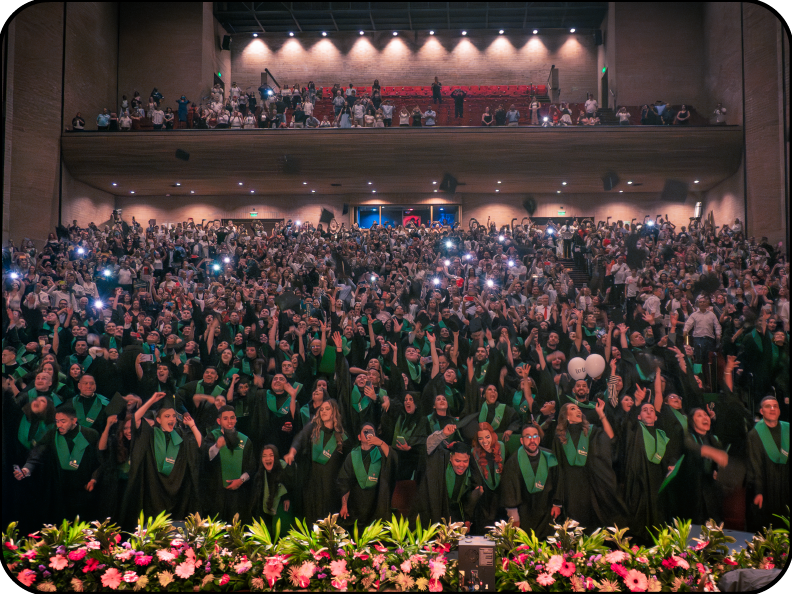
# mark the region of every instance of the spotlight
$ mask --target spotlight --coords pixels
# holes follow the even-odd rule
[[[496,193],[499,192],[499,189],[496,189],[495,191]]]
[[[554,234],[554,230],[551,228],[547,230],[547,231],[549,235],[553,235]]]
[[[84,248],[80,247],[82,248],[78,248],[77,252],[79,253],[77,254],[83,255],[85,252]]]
[[[311,193],[315,193],[317,191],[315,190],[311,190]]]
[[[231,261],[229,257],[225,257],[224,259],[224,263],[228,264],[228,263],[232,262]]]
[[[633,181],[627,181],[628,186],[629,185],[632,185],[633,183]]]
[[[534,29],[533,32],[533,34],[538,34],[538,30]]]
[[[543,117],[543,121],[546,122],[548,122],[548,117]]]
[[[436,33],[432,30],[430,30],[429,33],[430,35],[434,35]]]
[[[561,192],[561,190],[557,190],[557,194],[560,194]]]
[[[487,286],[489,287],[493,287],[494,285],[494,281],[492,279],[488,279],[486,282]]]
[[[242,186],[243,184],[243,182],[238,182],[238,185]]]
[[[499,180],[498,179],[497,183],[500,184],[503,182]]]
[[[371,282],[375,282],[377,278],[376,274],[372,274],[370,277]]]
[[[372,190],[372,193],[376,193],[377,191],[376,190]]]
[[[436,181],[432,181],[432,184],[435,185],[438,183]]]
[[[323,37],[326,37],[327,35],[327,33],[323,31],[322,34]]]
[[[301,225],[301,221],[297,220],[296,222],[296,226],[300,226]]]
[[[465,36],[467,35],[467,31],[462,31],[462,35]]]
[[[695,185],[696,184],[699,184],[700,182],[700,180],[694,180]]]
[[[250,193],[254,193],[256,191],[251,189],[250,192]]]
[[[370,181],[366,183],[369,185],[372,185],[373,182]]]
[[[294,37],[294,33],[293,32],[289,32],[289,36],[292,37]]]
[[[253,37],[255,38],[259,36],[258,35],[257,33],[253,33]]]
[[[619,190],[619,193],[623,193],[624,191],[623,190]]]
[[[114,183],[113,181],[112,186],[116,187],[118,185],[115,181]]]
[[[503,35],[504,34],[504,30],[502,28],[500,31],[499,29],[499,34]]]
[[[471,255],[470,254],[466,254],[465,257],[466,260],[470,260],[471,259]]]
[[[130,194],[135,194],[135,191],[130,191]]]
[[[433,191],[436,193],[439,191],[436,189]]]
[[[273,94],[273,90],[271,89],[267,89],[266,93],[268,96],[272,96]]]
[[[361,36],[364,35],[364,31],[360,30],[362,31],[359,31],[359,33]]]
[[[504,236],[502,235],[500,235],[498,239],[500,243],[504,241]]]
[[[570,31],[570,33],[575,33],[576,29],[575,28],[571,28]]]
[[[449,266],[450,265],[450,261],[446,259],[445,261],[444,259],[444,264],[445,266]]]
[[[98,301],[95,301],[94,307],[99,308],[103,308],[103,302],[100,300],[96,300]]]
[[[649,220],[647,223],[647,225],[651,227],[655,224],[653,220]]]
[[[190,193],[193,194],[196,192],[193,190],[191,190]]]
[[[434,277],[433,282],[435,285],[439,285],[440,283],[440,279]]]
[[[219,264],[215,264],[214,263],[213,268],[215,271],[220,271],[221,267]]]
[[[563,181],[565,182],[562,182],[562,185],[565,186],[567,185],[567,182]]]
[[[398,36],[398,32],[394,31],[393,34],[393,36]]]

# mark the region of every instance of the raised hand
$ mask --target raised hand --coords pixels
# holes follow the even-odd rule
[[[337,331],[332,334],[332,339],[337,349],[341,349],[342,347],[342,338],[341,333]]]

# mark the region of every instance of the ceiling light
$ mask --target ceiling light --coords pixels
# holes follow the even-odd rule
[[[112,182],[112,186],[114,186],[114,187],[118,185],[116,182]]]
[[[257,33],[253,33],[253,36],[254,38],[259,36],[258,35]]]
[[[567,185],[567,182],[563,181],[565,182],[562,182],[562,185],[565,186]]]
[[[135,191],[130,191],[130,194],[135,194]]]
[[[430,35],[434,35],[435,34],[434,30],[430,30],[429,33]]]
[[[196,192],[193,190],[191,190],[191,194],[194,194]]]
[[[238,182],[238,185],[242,186],[243,184],[243,182]]]
[[[294,37],[294,33],[293,32],[289,32],[289,36],[292,37]]]
[[[364,35],[364,31],[360,30],[362,31],[359,31],[359,33],[361,36]]]
[[[700,183],[700,180],[694,180],[695,185],[696,184]]]
[[[557,190],[557,193],[560,194],[561,192],[561,190]]]
[[[312,188],[311,193],[315,193],[316,191],[317,190],[313,189]]]
[[[499,29],[499,34],[503,35],[504,34],[504,30],[502,28],[500,31]]]
[[[328,36],[327,35],[327,32],[324,32],[323,30],[322,35],[324,37]]]
[[[181,185],[178,181],[177,183],[176,181],[175,186],[181,186]]]
[[[303,185],[307,185],[307,182],[303,182]]]
[[[436,181],[432,181],[432,184],[435,185],[438,183]]]
[[[576,29],[575,28],[571,28],[570,31],[570,33],[575,33]]]
[[[462,35],[465,36],[467,35],[467,31],[462,31]]]
[[[498,179],[497,183],[500,184],[503,182],[499,180]]]
[[[624,191],[623,190],[619,190],[619,193],[623,193]]]
[[[629,185],[632,185],[633,183],[633,181],[627,181],[628,186]]]
[[[436,189],[433,191],[436,193],[439,191]]]
[[[372,190],[372,193],[376,193],[377,191],[376,190]]]
[[[499,192],[499,189],[496,189],[495,192]]]
[[[393,34],[393,36],[398,36],[398,32],[396,31],[394,31]]]
[[[370,181],[366,183],[369,185],[372,185],[373,182]]]
[[[256,191],[251,189],[250,192],[250,193],[254,193]]]
[[[533,32],[533,34],[537,34],[538,32],[538,30],[534,29]]]

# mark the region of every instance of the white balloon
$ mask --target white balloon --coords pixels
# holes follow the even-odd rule
[[[568,372],[571,377],[576,380],[582,379],[586,379],[586,361],[579,357],[575,357],[570,360],[568,364]]]
[[[588,375],[593,378],[599,377],[604,371],[606,367],[606,363],[603,357],[598,354],[590,354],[585,362],[585,368]]]

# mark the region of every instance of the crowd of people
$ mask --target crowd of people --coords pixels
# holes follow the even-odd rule
[[[338,512],[345,526],[390,517],[394,491],[412,493],[403,512],[426,521],[459,520],[481,535],[495,520],[509,518],[543,538],[552,533],[551,523],[570,517],[591,531],[601,526],[627,526],[638,541],[648,541],[651,528],[675,517],[723,522],[725,497],[745,497],[745,526],[751,530],[770,524],[789,504],[789,263],[785,247],[746,236],[739,221],[716,228],[706,221],[677,226],[666,218],[641,224],[568,220],[544,225],[415,226],[362,229],[286,221],[267,234],[258,223],[239,227],[185,223],[167,227],[117,219],[113,225],[60,228],[39,251],[29,242],[3,249],[3,524],[17,520],[24,531],[77,514],[84,520],[109,517],[131,528],[140,514],[169,513],[177,520],[191,512],[281,522],[283,531],[296,516],[313,521]],[[561,259],[572,254],[578,266],[592,265],[591,284],[576,287]]]
[[[252,88],[243,89],[233,82],[227,93],[218,83],[198,106],[183,96],[178,99],[176,111],[171,107],[162,108],[161,103],[164,98],[155,86],[146,103],[136,90],[130,102],[124,94],[118,115],[105,109],[97,117],[97,130],[102,131],[116,130],[125,131],[140,130],[142,122],[147,121],[154,130],[171,130],[175,128],[221,129],[296,128],[335,128],[393,127],[395,117],[401,127],[431,127],[437,125],[437,113],[431,106],[442,103],[442,85],[436,77],[432,85],[432,102],[426,109],[406,103],[397,110],[392,99],[383,98],[379,81],[375,80],[370,90],[357,88],[351,83],[345,88],[336,83],[330,91],[331,96],[325,98],[312,80],[304,86],[283,87],[263,85],[256,90]],[[528,97],[525,125],[547,127],[580,125],[602,125],[598,102],[590,92],[579,109],[565,101],[559,104],[543,103],[535,94]],[[684,105],[676,112],[667,101],[641,106],[640,121],[642,125],[690,125],[691,111]],[[486,106],[481,117],[481,126],[520,126],[521,115],[515,104],[503,103],[491,110]],[[449,94],[454,106],[454,120],[464,117],[464,105],[467,92],[457,87]],[[333,116],[315,114],[317,98],[332,103]],[[619,125],[629,125],[631,115],[623,105],[615,113]],[[713,114],[713,123],[726,124],[726,109],[719,103]],[[85,131],[85,121],[80,112],[72,120],[72,131]]]

